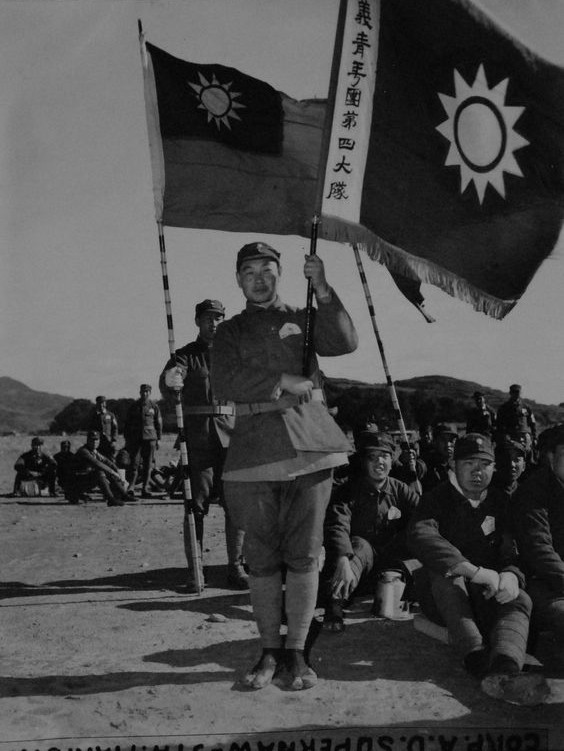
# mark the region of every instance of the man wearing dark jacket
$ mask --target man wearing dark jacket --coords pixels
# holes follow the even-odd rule
[[[158,448],[162,433],[162,420],[158,404],[150,399],[152,389],[149,384],[141,384],[140,389],[140,397],[130,408],[127,414],[124,427],[124,435],[126,446],[131,462],[130,466],[129,489],[130,493],[134,494],[140,466],[142,465],[142,496],[150,497],[148,486],[150,475],[154,462],[155,452]]]
[[[513,496],[513,514],[518,547],[528,579],[528,591],[533,601],[535,619],[540,627],[552,631],[555,637],[564,645],[564,426],[547,429],[548,437],[543,441],[547,466],[541,467],[522,484]]]
[[[196,340],[176,351],[175,356],[167,362],[159,380],[159,386],[163,397],[170,405],[175,398],[175,392],[182,392],[184,423],[188,454],[192,500],[186,504],[184,520],[184,545],[188,568],[187,591],[194,591],[195,585],[189,529],[189,511],[193,512],[196,529],[196,537],[202,553],[204,530],[204,517],[207,513],[211,497],[216,493],[221,505],[225,510],[225,531],[228,563],[227,580],[229,585],[242,590],[248,588],[248,576],[243,564],[243,548],[244,532],[235,527],[225,506],[221,476],[230,435],[234,425],[234,405],[220,404],[214,399],[210,384],[210,356],[217,327],[225,316],[225,308],[219,300],[206,299],[195,306],[195,322],[199,330]]]
[[[99,452],[100,434],[96,431],[88,431],[86,443],[78,449],[74,457],[73,478],[67,486],[65,495],[70,504],[78,504],[81,495],[98,486],[109,506],[123,506],[125,501],[129,499],[116,465],[109,459]]]
[[[548,685],[540,674],[521,673],[525,658],[532,602],[524,590],[524,578],[517,564],[516,550],[508,525],[506,496],[495,488],[489,487],[494,469],[494,455],[491,440],[479,434],[468,434],[457,440],[454,450],[454,472],[452,477],[424,496],[410,524],[408,544],[413,554],[420,560],[427,572],[433,601],[448,630],[450,642],[463,659],[466,670],[482,679],[482,689],[491,696],[520,704],[538,704],[548,696]]]
[[[325,609],[324,628],[334,632],[342,632],[344,628],[342,606],[357,588],[362,577],[388,569],[399,570],[407,577],[411,568],[407,560],[412,558],[406,546],[405,533],[409,520],[419,501],[417,492],[402,482],[389,476],[396,447],[390,435],[364,430],[359,434],[357,444],[361,468],[359,476],[353,476],[343,485],[335,489],[325,517],[324,539],[326,560],[322,576],[322,591],[325,596]]]

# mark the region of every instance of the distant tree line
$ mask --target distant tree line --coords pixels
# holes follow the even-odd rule
[[[370,417],[381,430],[397,430],[397,423],[388,389],[382,386],[339,387],[328,378],[325,385],[328,407],[337,407],[336,420],[344,430],[353,430],[362,425]],[[417,429],[422,425],[443,422],[463,424],[466,420],[466,413],[471,404],[470,394],[466,395],[459,391],[448,394],[436,389],[418,389],[397,387],[396,391],[402,414],[407,429]],[[91,400],[77,398],[61,410],[50,424],[50,432],[55,433],[75,433],[87,430],[91,413],[96,406]],[[540,427],[564,421],[564,413],[562,407],[531,404]],[[122,431],[128,409],[135,400],[131,398],[107,400],[107,408],[116,415],[120,431]],[[158,402],[163,416],[165,432],[176,432],[175,412],[162,400]],[[489,405],[495,409],[500,405],[492,400]]]

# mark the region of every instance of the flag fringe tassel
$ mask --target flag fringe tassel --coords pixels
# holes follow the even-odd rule
[[[516,304],[517,300],[502,300],[480,290],[459,276],[430,261],[415,256],[387,242],[370,231],[354,223],[323,215],[319,234],[325,239],[345,243],[356,244],[373,260],[385,265],[389,270],[420,281],[437,286],[451,296],[469,303],[478,311],[500,320],[504,318]]]

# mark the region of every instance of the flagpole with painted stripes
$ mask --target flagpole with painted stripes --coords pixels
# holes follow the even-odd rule
[[[144,78],[145,98],[153,179],[153,187],[158,234],[161,272],[164,295],[169,351],[171,357],[176,364],[176,352],[171,298],[168,274],[166,249],[162,217],[164,186],[164,164],[162,156],[162,144],[158,135],[158,110],[152,66],[145,45],[145,37],[140,19],[138,22],[138,27]],[[202,562],[202,553],[197,539],[195,519],[192,506],[192,495],[189,474],[189,458],[185,431],[181,389],[175,389],[175,412],[180,452],[180,463],[183,481],[182,485],[185,510],[188,524],[191,560],[196,593],[201,594],[204,589]]]
[[[368,308],[373,329],[379,350],[386,378],[386,382],[392,403],[397,424],[400,431],[402,442],[409,448],[409,439],[401,410],[394,383],[391,377],[384,348],[383,342],[380,336],[375,314],[375,310],[365,273],[361,257],[357,244],[352,245],[359,274],[363,288]],[[414,482],[419,493],[423,490],[420,482],[417,478]],[[410,462],[410,469],[416,473],[416,464],[414,460]]]

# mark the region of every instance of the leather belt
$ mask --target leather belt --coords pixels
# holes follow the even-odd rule
[[[235,413],[234,405],[193,405],[184,407],[184,414],[218,416],[222,415],[229,416],[233,416]]]
[[[281,412],[305,402],[303,398],[296,396],[286,396],[274,401],[246,403],[237,403],[235,406],[235,414],[240,416],[243,415],[251,415],[272,412]],[[311,401],[324,401],[323,393],[322,389],[313,389]]]

